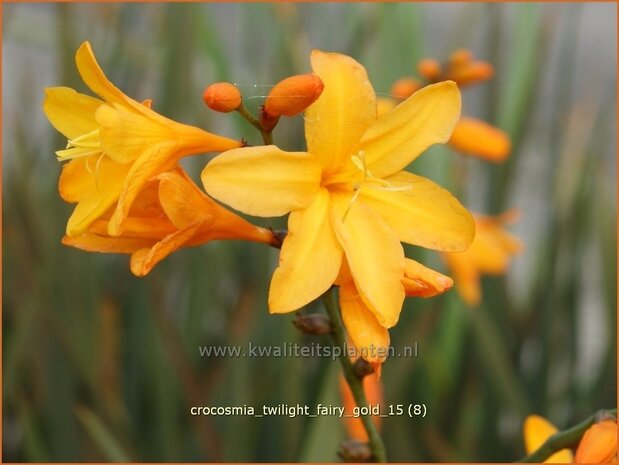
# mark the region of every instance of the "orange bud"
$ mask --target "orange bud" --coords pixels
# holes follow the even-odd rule
[[[417,69],[420,75],[424,78],[430,81],[435,81],[439,80],[442,72],[440,63],[434,59],[423,59],[417,63]]]
[[[609,420],[604,420],[590,427],[584,434],[576,451],[574,463],[609,463],[617,461],[617,422]]]
[[[276,117],[281,115],[288,116],[295,116],[303,111],[319,98],[323,90],[324,86],[323,82],[316,74],[308,73],[308,74],[292,76],[281,81],[273,87],[266,100],[264,106],[264,112],[271,117]]]
[[[483,121],[473,118],[463,117],[457,123],[452,134],[449,144],[455,149],[464,153],[474,155],[486,160],[494,162],[500,162],[506,159],[510,152],[511,148],[511,143],[508,135],[504,132]]]
[[[403,99],[407,98],[422,87],[421,83],[417,80],[413,78],[404,77],[396,81],[392,86],[390,92],[393,97]]]
[[[467,49],[458,49],[451,54],[449,58],[449,63],[450,67],[460,67],[466,65],[472,61],[473,55],[471,51]]]
[[[476,61],[465,66],[450,70],[445,79],[456,81],[455,82],[460,86],[468,85],[488,80],[494,76],[494,67],[489,63],[482,61]]]
[[[226,113],[237,110],[240,106],[242,102],[241,94],[238,88],[232,84],[227,82],[218,82],[210,85],[206,87],[203,93],[203,99],[206,105],[211,109],[215,111]]]

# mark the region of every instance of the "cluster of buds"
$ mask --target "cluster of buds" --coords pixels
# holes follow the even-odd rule
[[[420,61],[417,66],[418,74],[431,83],[446,80],[453,80],[461,87],[486,81],[494,76],[494,68],[490,63],[480,60],[476,60],[470,50],[464,49],[459,49],[451,54],[446,64],[442,64],[433,59],[425,59]]]
[[[286,78],[273,86],[260,110],[260,117],[257,119],[252,116],[244,106],[240,90],[233,84],[226,82],[215,83],[206,87],[203,94],[204,103],[212,110],[225,113],[237,111],[252,124],[265,133],[270,133],[277,124],[281,116],[291,117],[300,114],[319,98],[324,88],[322,80],[314,73],[297,75]]]

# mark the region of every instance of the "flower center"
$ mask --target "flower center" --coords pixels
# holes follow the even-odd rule
[[[368,188],[380,189],[393,192],[400,192],[407,191],[412,189],[412,185],[405,183],[396,183],[374,176],[368,169],[364,151],[359,151],[358,153],[351,156],[351,160],[354,166],[361,172],[362,176],[361,180],[354,182],[352,187],[353,195],[347,208],[342,218],[344,222],[353,205],[357,200],[361,192],[361,189],[365,187]]]
[[[95,155],[100,155],[102,152],[99,137],[99,129],[97,129],[73,139],[68,140],[66,149],[57,151],[56,154],[59,161],[64,161],[84,157],[89,157]]]

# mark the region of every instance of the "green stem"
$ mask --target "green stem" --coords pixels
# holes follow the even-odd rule
[[[616,417],[617,413],[617,409],[602,410],[593,415],[582,422],[566,430],[556,433],[546,440],[535,452],[520,460],[516,463],[542,463],[550,456],[564,448],[575,446],[582,437],[588,428],[605,416],[612,416]]]
[[[347,354],[346,347],[346,341],[343,324],[340,313],[339,307],[335,297],[334,289],[332,286],[323,296],[323,301],[333,329],[332,336],[336,345],[340,348],[340,358],[345,378],[350,388],[358,407],[367,409],[368,404],[362,384],[361,380],[356,375],[352,364]],[[376,462],[384,463],[387,461],[384,443],[373,422],[370,415],[367,414],[360,417],[368,436],[370,448],[371,448]]]
[[[257,118],[251,113],[243,103],[239,107],[236,111],[247,121],[259,131],[260,131],[263,141],[265,145],[269,145],[273,144],[272,132],[264,129]]]

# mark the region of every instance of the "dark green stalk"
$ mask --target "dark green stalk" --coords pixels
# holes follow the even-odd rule
[[[361,380],[356,375],[352,364],[346,352],[346,340],[342,321],[338,304],[335,298],[334,289],[332,286],[323,296],[323,301],[333,329],[332,336],[336,345],[340,348],[340,360],[344,373],[345,378],[350,388],[358,407],[363,408],[369,406],[363,389]],[[376,462],[384,463],[387,461],[384,443],[373,422],[370,415],[362,415],[361,418],[369,439],[369,444],[372,450]]]

